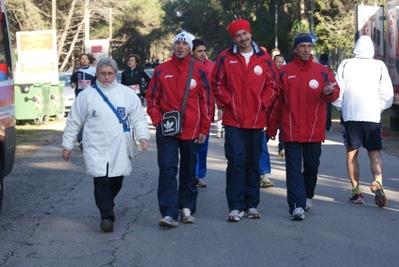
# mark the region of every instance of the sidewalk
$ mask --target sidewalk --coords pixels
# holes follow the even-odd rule
[[[398,225],[399,215],[399,199],[398,158],[383,153],[384,167],[384,183],[389,200],[387,209],[378,208],[368,187],[372,179],[366,152],[362,149],[360,155],[361,178],[365,201],[364,205],[349,204],[351,189],[345,165],[345,150],[338,132],[327,133],[327,141],[323,146],[318,183],[312,211],[308,212],[304,221],[296,222],[290,221],[286,199],[284,159],[277,157],[277,141],[268,141],[272,164],[272,173],[269,177],[275,184],[274,188],[261,189],[261,202],[258,209],[263,218],[255,220],[243,219],[237,223],[229,223],[225,220],[229,212],[225,195],[225,177],[226,161],[223,148],[224,139],[217,139],[213,131],[210,140],[208,158],[207,188],[199,188],[196,218],[196,224],[180,224],[176,229],[163,229],[158,226],[160,215],[157,202],[157,183],[158,175],[154,129],[151,125],[150,149],[133,161],[134,170],[130,176],[125,178],[123,187],[116,200],[115,212],[116,216],[113,233],[103,233],[100,229],[99,213],[94,203],[92,177],[84,177],[79,184],[48,212],[48,216],[41,220],[32,235],[23,246],[19,247],[4,265],[9,267],[52,266],[62,267],[79,266],[220,266],[397,266],[399,259],[397,248],[399,237]],[[71,168],[80,170],[76,175],[84,169],[81,152],[77,146],[73,152],[72,163],[60,163],[60,176],[69,176]],[[59,148],[59,158],[61,139],[35,153],[31,157]],[[30,158],[23,158],[19,164],[27,164]]]

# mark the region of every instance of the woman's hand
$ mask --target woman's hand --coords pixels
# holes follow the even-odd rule
[[[147,140],[143,138],[139,140],[141,148],[143,151],[147,151],[149,147],[149,143],[148,140]]]
[[[63,159],[67,162],[69,162],[69,161],[71,157],[71,150],[69,150],[63,149],[62,154]]]

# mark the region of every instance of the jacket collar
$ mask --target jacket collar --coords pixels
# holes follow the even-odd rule
[[[99,89],[104,90],[110,90],[114,88],[119,84],[116,79],[111,84],[107,86],[103,84],[97,79],[96,81],[96,85],[97,85]]]
[[[264,55],[265,53],[255,41],[251,41],[251,45],[253,46],[254,54],[258,55],[259,56]],[[240,53],[236,44],[234,44],[229,48],[228,52],[231,53],[235,54]]]
[[[313,60],[313,55],[311,55],[309,59],[305,61],[304,61],[295,55],[293,61],[295,64],[303,67],[309,67],[314,63]]]
[[[171,60],[172,63],[176,65],[187,65],[189,64],[192,57],[191,53],[189,53],[188,56],[187,56],[182,60],[181,60],[178,58],[173,54]]]

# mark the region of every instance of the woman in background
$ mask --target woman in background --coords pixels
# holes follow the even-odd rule
[[[91,87],[95,84],[96,78],[96,70],[94,66],[95,61],[95,57],[91,54],[87,54],[83,53],[79,57],[80,68],[78,70],[74,71],[71,77],[71,88],[75,88],[75,98],[81,92],[85,89]],[[83,133],[83,126],[77,137],[77,141],[79,142],[79,146],[82,151],[83,149],[82,139]]]
[[[145,94],[142,82],[142,78],[143,79],[147,82],[147,85],[150,81],[151,77],[145,72],[143,68],[140,67],[140,57],[136,54],[131,54],[126,57],[127,66],[129,67],[122,72],[121,79],[121,84],[125,85],[131,88],[139,97],[141,101],[142,105],[143,105]]]

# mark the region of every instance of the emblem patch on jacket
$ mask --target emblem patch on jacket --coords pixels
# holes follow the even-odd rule
[[[125,107],[117,107],[117,111],[120,117],[123,118],[126,116],[126,111]]]
[[[309,84],[310,88],[315,89],[317,89],[319,86],[319,84],[317,80],[312,79],[312,80],[309,81]]]
[[[254,73],[259,76],[260,75],[263,73],[263,69],[258,65],[254,67]]]
[[[190,85],[190,89],[194,89],[197,85],[197,84],[196,80],[192,79],[191,80]]]

